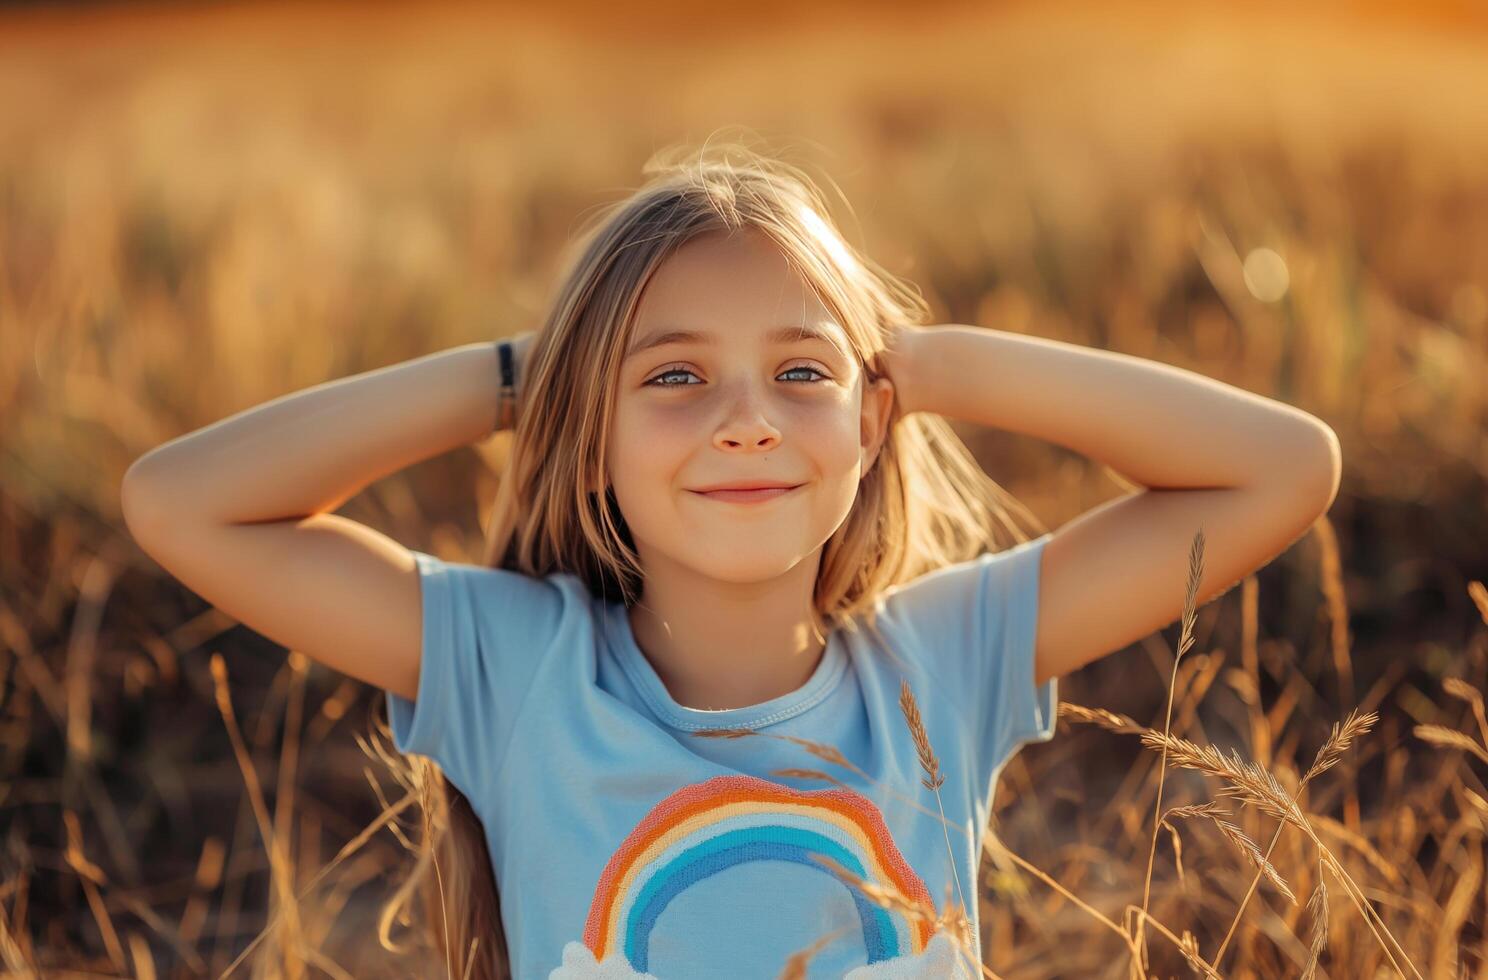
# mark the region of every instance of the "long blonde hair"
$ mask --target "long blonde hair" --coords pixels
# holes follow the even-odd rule
[[[635,600],[643,577],[635,547],[603,470],[617,377],[642,289],[664,261],[690,238],[707,233],[751,229],[768,235],[842,326],[869,381],[883,375],[881,357],[894,323],[925,324],[931,311],[919,293],[862,255],[837,232],[821,192],[803,169],[739,142],[664,149],[642,167],[649,180],[625,198],[598,211],[574,242],[543,324],[526,354],[522,402],[506,471],[490,511],[483,564],[540,576],[563,571],[583,578],[594,595]],[[859,613],[872,625],[872,601],[885,589],[987,550],[994,522],[1006,528],[1014,542],[1028,539],[1008,516],[1007,503],[1042,534],[1040,523],[991,479],[941,416],[918,412],[903,417],[896,401],[880,456],[862,479],[852,512],[824,545],[813,601],[823,624],[855,628]],[[425,919],[430,938],[456,975],[490,980],[509,977],[509,963],[490,857],[482,827],[464,796],[429,762],[410,767],[424,810],[424,830],[414,871],[384,909],[380,939],[390,949],[390,925],[421,880],[427,908],[444,910]]]

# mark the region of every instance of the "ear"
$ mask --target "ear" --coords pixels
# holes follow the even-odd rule
[[[892,380],[884,376],[864,384],[860,431],[860,448],[862,457],[861,472],[866,474],[875,463],[887,435],[895,394]]]

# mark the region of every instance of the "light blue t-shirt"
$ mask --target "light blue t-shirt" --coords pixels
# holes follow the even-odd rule
[[[414,553],[421,581],[423,656],[416,703],[388,691],[389,719],[397,749],[431,757],[470,801],[486,831],[515,980],[777,978],[790,955],[832,932],[837,936],[810,960],[808,977],[861,980],[980,976],[953,953],[947,935],[872,902],[817,859],[829,858],[859,877],[945,909],[948,899],[964,901],[979,936],[976,872],[999,770],[1023,744],[1052,739],[1056,717],[1056,679],[1034,687],[1034,647],[1044,535],[1011,548],[938,569],[887,591],[876,600],[879,628],[893,655],[864,629],[834,629],[818,667],[802,688],[760,704],[714,712],[677,704],[635,641],[623,604],[593,597],[578,577],[558,573],[541,578]],[[900,706],[901,677],[909,682],[945,780],[939,791],[949,825],[943,829]],[[819,758],[785,736],[830,744],[870,778]],[[780,768],[824,770],[842,784],[772,774]],[[696,737],[698,730],[750,727],[760,734],[739,738]]]

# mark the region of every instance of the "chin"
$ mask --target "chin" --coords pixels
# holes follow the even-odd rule
[[[712,579],[740,584],[770,580],[786,574],[800,562],[802,556],[792,553],[775,552],[768,554],[752,554],[733,551],[727,554],[700,558],[686,563]]]

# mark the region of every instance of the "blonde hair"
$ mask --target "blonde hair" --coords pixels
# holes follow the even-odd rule
[[[769,237],[843,328],[868,381],[883,376],[881,356],[895,323],[925,324],[930,311],[920,294],[859,253],[836,230],[821,192],[802,169],[739,142],[662,150],[642,167],[649,179],[626,198],[602,208],[572,246],[543,325],[527,351],[521,407],[508,464],[488,518],[484,564],[542,577],[562,571],[582,578],[595,596],[619,596],[628,606],[639,593],[643,574],[635,546],[603,471],[618,374],[642,290],[664,261],[689,239],[711,232],[759,231]],[[902,415],[896,400],[883,447],[862,481],[851,513],[824,546],[814,592],[814,607],[827,627],[873,625],[873,601],[886,589],[984,551],[995,519],[1019,542],[1028,539],[1009,518],[1006,501],[1042,534],[1042,525],[985,473],[943,418],[924,412]],[[392,919],[421,879],[428,907],[447,911],[426,921],[434,945],[458,975],[490,980],[510,976],[506,944],[484,831],[464,796],[431,764],[412,767],[424,806],[426,831],[414,872],[385,909],[380,937],[387,948]]]

